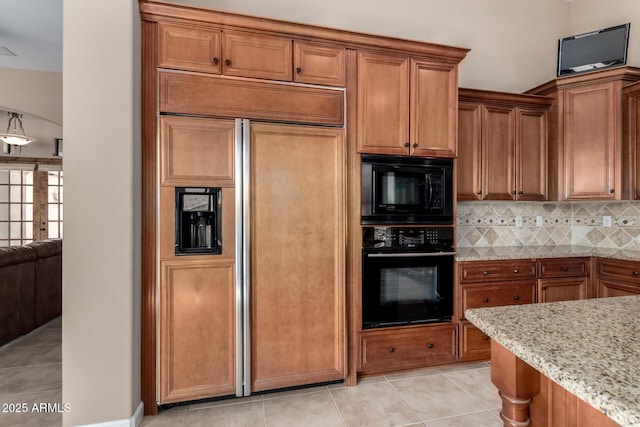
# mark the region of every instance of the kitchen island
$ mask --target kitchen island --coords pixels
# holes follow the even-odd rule
[[[499,390],[503,401],[501,416],[506,426],[614,426],[640,426],[640,296],[619,297],[476,309],[470,309],[465,312],[465,317],[491,338],[492,380]]]

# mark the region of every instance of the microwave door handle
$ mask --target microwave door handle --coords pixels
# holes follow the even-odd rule
[[[413,252],[391,253],[367,253],[366,256],[372,258],[396,258],[419,257],[430,257],[447,256],[451,256],[456,255],[456,251],[452,252],[428,252],[424,253],[420,252]]]
[[[431,176],[428,174],[426,174],[425,192],[426,204],[425,208],[431,208],[433,195],[432,186]]]

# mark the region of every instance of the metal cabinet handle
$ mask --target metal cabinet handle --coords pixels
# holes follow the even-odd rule
[[[489,298],[485,298],[487,297],[483,298],[483,302],[487,303],[488,301],[489,303]]]
[[[415,143],[413,143],[413,148],[417,148],[418,147],[418,143],[413,142]]]
[[[480,190],[476,192],[477,195],[481,195],[482,194],[482,190]]]
[[[487,341],[491,338],[489,336],[485,334],[483,337],[485,341]]]
[[[431,349],[432,348],[435,346],[431,343],[427,343],[427,347]]]
[[[522,195],[523,193],[523,191],[518,191],[518,195]]]
[[[297,67],[296,69],[296,73],[299,74],[303,71],[302,70],[301,67]]]
[[[513,272],[514,274],[518,274],[519,273],[519,269],[514,269]]]
[[[395,352],[395,348],[394,347],[390,347],[389,346],[388,351],[391,353]]]
[[[405,142],[404,147],[408,147],[406,148],[410,147],[410,143],[409,142]]]
[[[484,276],[488,276],[489,274],[489,272],[488,271],[484,271],[483,274]]]
[[[615,189],[610,189],[609,192],[610,194],[614,194],[615,193]]]
[[[633,271],[633,273],[631,273],[635,276],[638,276],[639,274],[639,272],[637,271]]]
[[[225,62],[226,65],[229,66],[231,65],[231,61],[230,59],[226,59]]]
[[[542,289],[544,291],[548,290],[547,289],[547,286],[542,286],[541,290]]]
[[[214,57],[212,61],[213,63],[213,64],[217,65],[219,62],[219,58],[215,57]]]
[[[520,299],[520,298],[517,294],[513,299],[517,301]]]
[[[516,191],[514,189],[511,193],[512,195],[516,195]]]
[[[562,269],[561,270],[566,272],[567,271],[569,270],[569,267],[564,266],[560,268]]]

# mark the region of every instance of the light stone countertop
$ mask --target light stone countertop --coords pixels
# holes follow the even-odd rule
[[[608,248],[600,248],[583,246],[561,245],[555,246],[518,246],[496,247],[457,247],[456,261],[476,261],[522,259],[554,258],[571,257],[589,257],[591,256],[633,261],[640,261],[640,250],[631,250]]]
[[[603,412],[616,422],[625,427],[640,426],[640,296],[619,297],[472,309],[465,311],[466,318],[494,340],[502,345],[522,360],[584,401]]]

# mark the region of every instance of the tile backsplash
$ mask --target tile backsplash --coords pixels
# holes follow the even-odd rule
[[[458,247],[517,246],[548,245],[573,245],[640,250],[640,202],[632,201],[614,202],[458,202],[457,207],[457,217]],[[610,217],[610,227],[604,227],[604,221]]]

